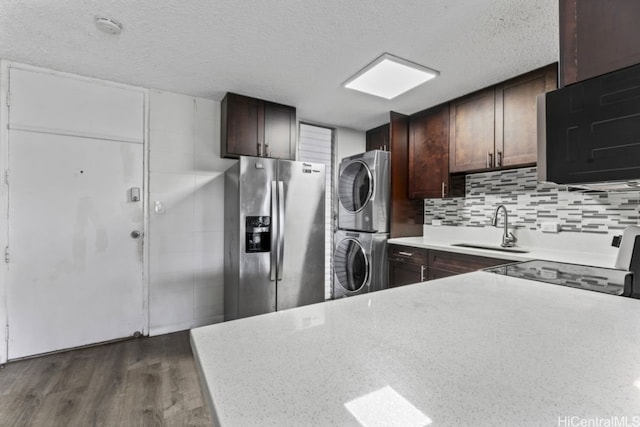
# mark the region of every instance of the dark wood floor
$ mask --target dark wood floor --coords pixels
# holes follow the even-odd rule
[[[0,372],[0,426],[211,426],[210,412],[203,401],[187,331],[150,338],[142,338],[77,350],[9,363]]]

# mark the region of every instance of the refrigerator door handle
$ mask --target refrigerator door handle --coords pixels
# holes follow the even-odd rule
[[[277,280],[282,280],[283,274],[283,270],[284,240],[285,215],[284,212],[284,181],[278,181],[278,228],[277,232],[278,234],[277,273]]]
[[[277,187],[276,181],[272,181],[271,184],[271,242],[270,265],[270,281],[276,281],[276,264],[277,252],[278,238],[277,233],[279,229],[278,218],[278,206],[277,202],[278,198]]]

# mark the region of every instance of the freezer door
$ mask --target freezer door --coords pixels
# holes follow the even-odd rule
[[[277,161],[272,159],[249,157],[241,157],[240,164],[239,189],[240,193],[239,200],[239,224],[240,228],[239,245],[238,315],[241,318],[276,311],[276,287],[275,274],[271,275],[272,265],[275,266],[275,249],[273,244],[269,242],[270,252],[264,252],[256,251],[255,247],[264,242],[252,242],[252,231],[264,232],[268,227],[264,226],[265,217],[269,217],[271,225],[270,236],[274,236],[277,231],[275,218],[276,213],[272,211],[272,198],[276,196],[272,191],[272,184],[276,179],[276,172]],[[251,228],[251,221],[258,217],[257,223],[258,227]],[[262,234],[262,238],[267,238],[266,234]],[[247,223],[249,218],[249,228]]]
[[[278,274],[277,297],[277,310],[281,310],[324,301],[325,217],[324,213],[325,193],[325,166],[321,164],[280,160],[278,164],[278,180],[282,185],[284,195],[282,213],[279,219],[283,226],[281,234],[282,238],[278,243],[282,258],[278,260]]]

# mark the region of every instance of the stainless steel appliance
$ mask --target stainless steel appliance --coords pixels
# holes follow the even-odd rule
[[[551,182],[579,188],[608,191],[636,189],[640,188],[640,106],[640,64],[564,87],[538,96],[538,181]]]
[[[324,227],[325,165],[255,157],[241,157],[236,165],[225,173],[225,231],[224,236],[225,256],[224,260],[225,320],[231,320],[324,301],[324,258],[325,236]]]
[[[487,269],[485,271],[526,279],[616,295],[640,299],[640,227],[634,226],[628,226],[624,231],[623,235],[615,236],[612,242],[612,246],[618,247],[619,251],[615,264],[616,269],[540,260],[535,260],[504,265]]]
[[[615,295],[639,298],[637,289],[634,293],[633,284],[633,273],[629,271],[607,268],[540,260],[531,260],[485,269],[484,271],[525,279],[605,293]]]
[[[338,219],[338,225],[340,229],[379,233],[389,233],[390,175],[390,152],[378,150],[373,150],[345,158],[341,162],[339,170],[338,193],[339,204]]]
[[[338,230],[335,235],[334,268],[334,289],[333,294],[334,298],[338,298],[367,293],[387,288],[388,284],[387,242],[388,234],[384,233],[369,233],[344,230]]]

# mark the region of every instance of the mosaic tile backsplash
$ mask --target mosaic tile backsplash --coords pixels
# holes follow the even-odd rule
[[[466,176],[466,197],[441,199],[425,199],[425,224],[431,224],[433,219],[442,219],[445,225],[454,225],[483,227],[489,225],[496,207],[503,203],[509,212],[509,224],[536,231],[542,222],[558,222],[562,231],[599,233],[605,233],[611,230],[621,230],[630,225],[640,225],[640,191],[601,193],[589,193],[574,191],[569,191],[567,187],[548,184],[538,184],[537,179],[537,171],[535,167],[474,174]]]

